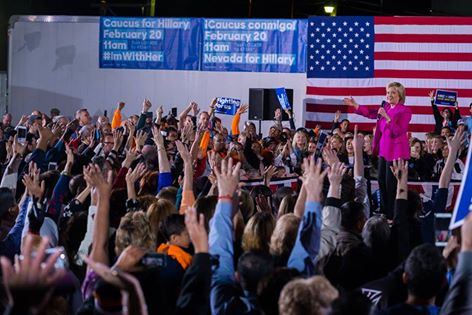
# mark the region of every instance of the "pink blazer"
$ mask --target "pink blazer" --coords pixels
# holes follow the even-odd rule
[[[408,128],[412,115],[411,110],[403,104],[399,103],[393,108],[387,103],[385,103],[385,110],[391,119],[390,123],[387,123],[386,119],[382,117],[377,123],[377,130],[374,136],[373,145],[378,147],[379,156],[384,158],[387,161],[392,161],[399,158],[406,160],[410,159],[410,148],[408,138]],[[359,106],[355,113],[373,119],[377,119],[378,113],[377,115],[378,110],[372,110],[365,106]]]

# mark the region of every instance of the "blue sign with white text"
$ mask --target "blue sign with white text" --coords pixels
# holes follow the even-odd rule
[[[270,19],[203,19],[202,31],[203,35],[202,71],[234,71],[302,73],[306,71],[306,34],[307,24],[306,20]]]
[[[451,106],[455,106],[457,99],[457,94],[459,94],[455,91],[438,90],[436,91],[435,104],[438,105]]]
[[[200,51],[199,45],[201,33],[200,29],[201,25],[200,19],[182,18],[143,18],[121,17],[100,17],[99,60],[100,68],[154,69],[191,70],[199,70]]]
[[[285,88],[276,88],[275,91],[279,102],[281,106],[284,110],[290,110],[291,108],[291,106],[286,92]]]
[[[449,227],[451,230],[461,226],[465,218],[472,209],[472,164],[471,166],[472,153],[471,146],[469,149],[461,185],[457,198]]]
[[[224,97],[218,97],[217,100],[215,112],[217,113],[229,115],[234,115],[239,107],[241,102],[239,99],[230,98]]]

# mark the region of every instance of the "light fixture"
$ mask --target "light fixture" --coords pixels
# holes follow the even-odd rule
[[[325,13],[330,14],[332,14],[335,10],[335,6],[331,5],[325,5],[324,8]]]
[[[334,1],[326,1],[324,5],[324,9],[325,13],[330,15],[331,16],[336,16],[337,11],[336,2]]]

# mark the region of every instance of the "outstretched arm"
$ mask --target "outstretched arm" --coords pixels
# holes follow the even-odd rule
[[[353,107],[355,110],[356,114],[358,114],[371,119],[376,119],[378,114],[377,115],[377,110],[369,109],[369,108],[365,106],[361,106],[351,97],[347,98],[344,98],[343,101],[345,105]]]
[[[295,268],[307,276],[312,276],[314,273],[314,261],[320,249],[320,243],[321,225],[322,221],[320,199],[324,178],[329,170],[321,171],[321,158],[316,163],[310,159],[304,159],[304,183],[307,193],[304,216],[300,225],[294,247],[289,257],[288,264],[288,268]]]
[[[221,170],[214,168],[217,179],[219,195],[215,213],[210,222],[209,247],[211,255],[219,255],[219,266],[212,275],[211,304],[212,314],[219,314],[224,310],[229,298],[228,291],[224,289],[227,285],[231,286],[235,284],[234,274],[235,270],[234,265],[233,232],[233,198],[239,183],[239,172],[241,164],[239,163],[233,168],[233,163],[231,157],[228,162],[226,159],[221,161]]]

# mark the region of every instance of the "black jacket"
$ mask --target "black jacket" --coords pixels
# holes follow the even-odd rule
[[[205,315],[210,314],[210,300],[209,302],[211,279],[211,268],[210,255],[207,253],[198,253],[193,256],[191,264],[185,273],[182,282],[182,290],[177,301],[175,315],[182,315],[191,314],[194,315]]]

